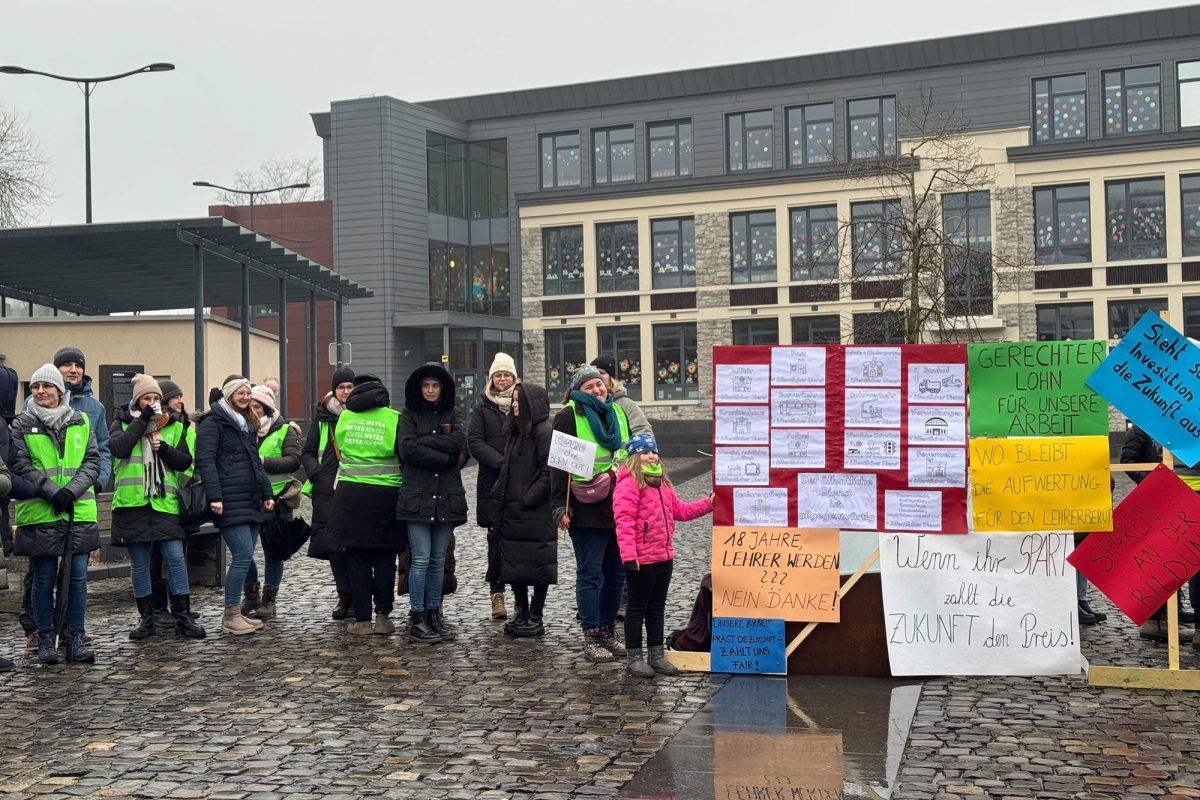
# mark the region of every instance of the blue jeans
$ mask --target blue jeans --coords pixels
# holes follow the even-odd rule
[[[1082,602],[1086,600],[1086,593],[1088,582],[1083,573],[1077,570],[1077,581],[1076,579],[1077,597],[1078,601]]]
[[[54,595],[58,571],[58,558],[51,556],[38,556],[30,558],[30,567],[33,578],[31,595],[34,619],[39,635],[51,636],[55,634],[53,630]],[[83,633],[85,629],[85,617],[87,601],[87,577],[88,555],[84,553],[77,553],[72,556],[69,588],[67,602],[67,629],[73,632]]]
[[[253,562],[253,555],[256,538],[257,525],[241,524],[220,528],[222,538],[231,555],[224,588],[224,607],[240,605],[242,589],[250,566]]]
[[[611,529],[571,526],[569,530],[576,558],[576,594],[581,626],[585,630],[591,630],[601,626],[614,627],[625,579],[625,572],[621,559],[615,531]]]
[[[264,551],[264,572],[265,576],[264,585],[278,588],[281,584],[284,570],[284,562],[268,559]],[[258,570],[255,562],[252,558],[245,580],[245,586],[254,586],[258,581]],[[259,541],[259,531],[255,530],[254,537],[255,545]]]
[[[163,559],[167,565],[167,580],[171,595],[189,595],[189,584],[182,540],[161,540],[156,542],[133,542],[128,545],[128,551],[131,564],[131,576],[135,598],[143,598],[152,594],[152,583],[150,571],[152,549],[157,546]]]
[[[429,523],[408,521],[407,525],[411,559],[409,579],[410,610],[417,611],[440,608],[447,550],[454,527],[452,523]]]

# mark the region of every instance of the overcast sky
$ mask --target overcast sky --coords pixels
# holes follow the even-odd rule
[[[204,215],[212,191],[191,186],[194,179],[228,184],[237,170],[250,170],[269,158],[305,158],[321,154],[309,113],[328,109],[332,100],[384,94],[411,101],[476,94],[779,57],[1121,13],[1140,8],[1186,5],[1162,0],[1009,0],[1002,2],[856,0],[828,3],[811,1],[667,0],[458,0],[454,2],[332,0],[103,0],[4,0],[0,32],[0,63],[74,76],[105,76],[163,60],[177,65],[175,72],[139,75],[98,87],[92,97],[93,202],[95,222]],[[76,86],[35,76],[0,76],[0,105],[18,112],[42,147],[57,200],[43,215],[44,224],[74,224],[84,220],[83,99]]]

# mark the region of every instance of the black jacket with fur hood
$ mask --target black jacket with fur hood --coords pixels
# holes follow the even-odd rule
[[[400,455],[402,463],[403,482],[397,502],[396,518],[406,522],[447,523],[458,525],[467,522],[467,501],[461,478],[461,466],[466,449],[466,421],[463,412],[455,406],[455,387],[452,376],[439,365],[423,365],[412,372],[405,384],[405,408],[399,421]],[[430,404],[425,401],[421,391],[422,380],[430,377],[438,378],[442,388],[438,402]],[[442,430],[443,425],[449,425],[448,433]]]

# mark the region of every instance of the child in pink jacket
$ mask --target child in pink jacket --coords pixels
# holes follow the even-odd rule
[[[639,677],[653,677],[655,673],[673,675],[679,672],[664,656],[664,627],[665,607],[673,565],[673,534],[676,520],[688,521],[712,512],[714,495],[686,504],[678,498],[660,463],[656,441],[651,434],[640,434],[631,438],[624,448],[628,457],[619,472],[613,495],[613,508],[619,549],[626,571],[628,599],[624,630],[629,672]],[[646,628],[649,657],[643,656],[642,641],[643,619]]]

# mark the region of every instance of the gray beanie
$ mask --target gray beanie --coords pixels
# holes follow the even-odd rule
[[[594,365],[586,364],[577,369],[572,375],[570,381],[570,388],[572,391],[579,390],[582,385],[593,379],[602,378],[600,371]]]
[[[50,363],[45,363],[34,372],[30,379],[30,384],[39,383],[48,383],[54,385],[59,391],[60,395],[66,394],[66,387],[62,376],[57,367]]]

